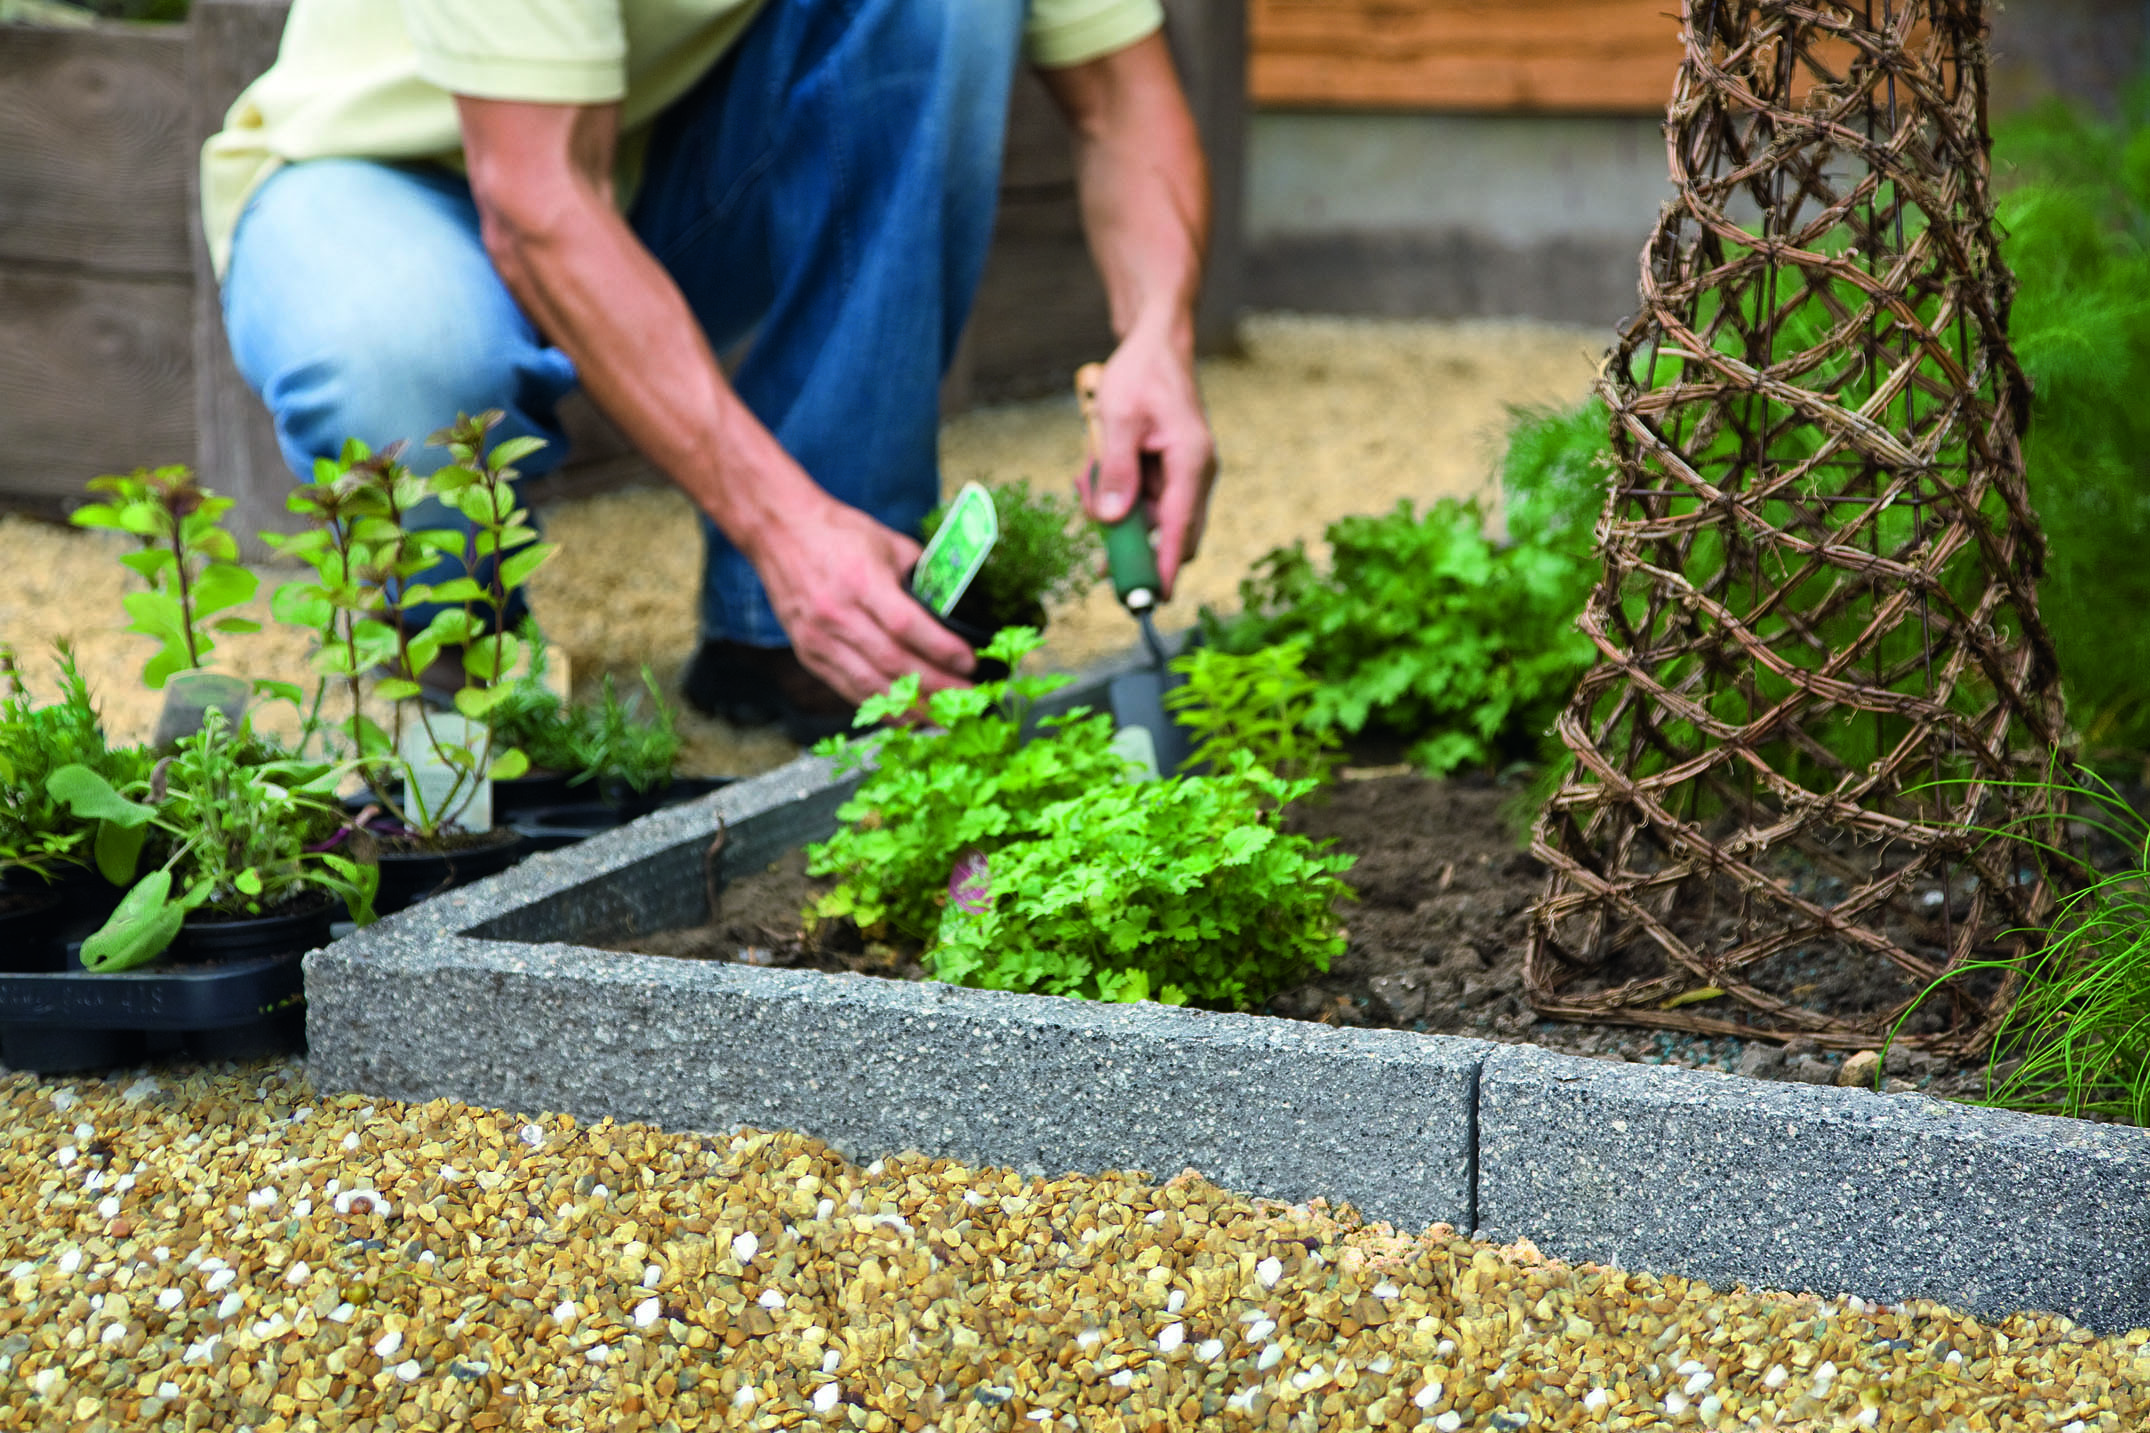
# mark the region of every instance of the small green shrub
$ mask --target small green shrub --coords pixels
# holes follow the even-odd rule
[[[1592,530],[1602,498],[1605,410],[1593,400],[1566,412],[1525,415],[1519,422],[1503,471],[1509,535],[1505,546],[1490,539],[1478,504],[1444,499],[1420,516],[1407,501],[1383,517],[1348,516],[1328,528],[1329,568],[1319,572],[1301,543],[1268,553],[1241,587],[1242,612],[1226,619],[1205,608],[1202,623],[1210,646],[1242,655],[1287,640],[1304,645],[1306,668],[1321,684],[1311,717],[1318,727],[1352,736],[1373,728],[1411,740],[1411,759],[1435,775],[1471,765],[1532,756],[1594,651],[1573,623],[1601,570],[1592,552]]]
[[[641,682],[654,716],[643,717],[638,699],[621,699],[609,672],[603,677],[592,727],[594,734],[586,751],[584,773],[607,785],[616,783],[642,796],[659,789],[671,780],[681,746],[672,712],[647,665],[641,669]]]
[[[108,830],[101,822],[76,816],[46,788],[51,774],[64,766],[81,765],[117,786],[145,775],[150,757],[139,748],[110,748],[71,648],[61,643],[57,657],[61,678],[61,700],[41,707],[34,705],[20,678],[13,651],[0,645],[0,870],[21,869],[50,880],[61,868],[95,863],[118,885],[131,879],[140,842],[122,829]]]
[[[1101,549],[1096,533],[1073,501],[1032,489],[1027,478],[990,487],[999,529],[996,545],[974,580],[971,591],[980,605],[1007,619],[1072,600],[1094,580]],[[929,513],[922,524],[922,536],[929,542],[945,517],[944,504]]]
[[[120,789],[84,765],[65,766],[51,774],[47,788],[79,817],[108,823],[154,840],[165,853],[161,865],[136,881],[109,922],[83,943],[83,962],[93,970],[118,971],[146,963],[167,948],[190,912],[205,911],[233,918],[266,915],[312,889],[340,898],[355,921],[370,922],[379,871],[331,851],[308,850],[309,842],[342,824],[334,790],[346,768],[280,757],[262,758],[263,745],[243,731],[232,731],[220,710],[211,709],[197,735],[180,739],[175,755],[159,762],[148,777]]]
[[[1069,679],[1018,676],[926,699],[934,729],[898,726],[871,745],[875,768],[839,814],[845,828],[808,852],[810,872],[840,878],[811,914],[818,920],[850,917],[869,932],[895,930],[923,941],[925,966],[937,978],[976,986],[1115,1000],[1147,999],[1244,1009],[1327,963],[1344,947],[1334,911],[1351,858],[1279,827],[1282,809],[1316,783],[1279,779],[1239,750],[1220,775],[1139,782],[1113,750],[1110,720],[1088,711],[1044,720],[1032,740],[1021,739],[1027,706]],[[919,701],[915,677],[861,708],[862,724],[910,711]],[[1015,667],[1038,643],[1034,631],[1003,631],[984,652]],[[866,743],[834,741],[821,748],[853,767],[866,761]]]
[[[1318,727],[1314,716],[1321,692],[1320,684],[1305,671],[1305,643],[1295,640],[1240,655],[1197,645],[1171,662],[1171,669],[1185,679],[1163,699],[1175,721],[1190,732],[1192,761],[1224,771],[1241,752],[1257,765],[1286,780],[1327,784],[1341,751],[1332,729]]]
[[[642,795],[657,789],[672,779],[681,744],[673,715],[647,665],[642,668],[640,680],[654,715],[644,716],[639,698],[622,698],[609,672],[601,681],[598,702],[593,706],[565,703],[544,681],[548,668],[547,649],[533,622],[526,621],[519,633],[520,644],[530,654],[526,670],[510,684],[486,715],[497,742],[524,752],[533,767],[572,776],[571,784],[597,781],[601,788],[619,785]]]
[[[252,619],[216,616],[253,598],[259,579],[239,562],[236,542],[220,521],[235,503],[202,487],[188,468],[173,465],[96,478],[88,486],[107,500],[85,504],[70,515],[75,525],[126,532],[142,544],[120,560],[145,580],[148,590],[126,594],[123,603],[133,621],[127,630],[156,638],[161,645],[142,670],[146,687],[160,691],[173,673],[203,667],[214,648],[211,632],[250,633],[261,629]]]

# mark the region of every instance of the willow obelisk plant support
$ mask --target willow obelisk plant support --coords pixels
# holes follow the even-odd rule
[[[1995,254],[1984,117],[1984,25],[1980,0],[1858,0],[1852,6],[1686,0],[1682,65],[1666,125],[1676,192],[1643,256],[1641,313],[1625,327],[1600,381],[1612,414],[1618,474],[1600,534],[1606,572],[1581,621],[1600,653],[1557,726],[1576,766],[1539,819],[1532,848],[1552,873],[1535,913],[1526,986],[1540,1011],[1562,1017],[1862,1045],[1885,1033],[1922,990],[2040,921],[2052,897],[2035,842],[2058,829],[2042,779],[2063,742],[2058,672],[2033,594],[2043,546],[2026,502],[2019,434],[2029,403],[2005,330],[2011,279]],[[1908,1027],[1919,1044],[1967,1044],[2007,1006],[2010,986],[1956,979]],[[1832,982],[1866,989],[1868,1009],[1825,1009],[1814,993]]]

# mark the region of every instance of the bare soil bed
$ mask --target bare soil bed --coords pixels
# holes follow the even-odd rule
[[[1342,909],[1350,945],[1328,972],[1278,994],[1258,1012],[1289,1019],[1476,1037],[1607,1059],[1734,1072],[1758,1078],[1834,1084],[1845,1055],[1805,1045],[1542,1020],[1524,998],[1522,972],[1530,906],[1543,885],[1544,871],[1520,840],[1523,789],[1485,777],[1435,780],[1405,771],[1360,768],[1319,802],[1295,814],[1293,825],[1359,857],[1347,878],[1358,895]],[[722,890],[714,920],[703,926],[636,937],[612,948],[649,954],[916,979],[927,978],[914,950],[860,939],[848,925],[805,934],[800,914],[829,883],[806,875],[804,854],[796,852]],[[1986,1067],[1906,1049],[1888,1054],[1888,1088],[1959,1097],[1983,1091]],[[1888,994],[1849,972],[1823,971],[1807,996],[1827,1009],[1856,1010]]]

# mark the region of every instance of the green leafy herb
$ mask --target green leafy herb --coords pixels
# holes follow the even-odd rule
[[[215,645],[208,634],[258,632],[260,624],[250,619],[215,616],[252,599],[259,579],[239,563],[236,542],[219,521],[234,503],[201,487],[187,467],[173,465],[96,478],[88,486],[109,498],[77,509],[70,518],[77,526],[124,531],[141,540],[141,549],[120,559],[149,584],[148,591],[129,593],[122,601],[133,621],[127,630],[157,638],[161,647],[143,668],[143,683],[153,690],[162,689],[172,672],[202,668]]]
[[[311,889],[341,898],[354,920],[370,922],[379,871],[333,852],[307,849],[343,823],[333,795],[345,768],[262,753],[271,749],[243,731],[233,732],[220,710],[210,709],[198,734],[187,738],[146,778],[119,789],[84,765],[61,766],[46,785],[79,818],[157,838],[168,853],[160,866],[137,881],[107,924],[84,945],[84,964],[101,971],[126,969],[153,959],[172,942],[188,912],[203,909],[231,917],[267,915]]]
[[[1287,640],[1303,645],[1305,669],[1321,682],[1310,716],[1316,727],[1350,735],[1377,728],[1410,739],[1412,759],[1434,774],[1499,759],[1530,758],[1594,651],[1573,623],[1601,570],[1590,548],[1594,517],[1602,501],[1603,409],[1594,400],[1566,413],[1531,416],[1519,426],[1504,470],[1509,538],[1504,546],[1486,536],[1484,515],[1475,503],[1444,499],[1420,516],[1407,501],[1383,517],[1348,517],[1328,527],[1329,567],[1319,571],[1300,543],[1270,552],[1241,586],[1242,613],[1226,619],[1205,608],[1203,623],[1210,647],[1244,655]]]
[[[1237,654],[1196,645],[1170,664],[1186,680],[1166,694],[1165,705],[1193,739],[1192,760],[1223,770],[1237,753],[1244,753],[1258,765],[1288,780],[1326,784],[1341,752],[1332,728],[1317,725],[1315,714],[1321,693],[1320,684],[1304,670],[1306,647],[1300,639]]]
[[[35,706],[20,679],[13,652],[0,644],[0,869],[16,868],[50,879],[62,867],[86,865],[94,857],[118,885],[133,877],[133,862],[124,833],[108,833],[102,819],[78,816],[46,788],[50,776],[63,767],[80,766],[112,784],[126,784],[147,772],[150,757],[139,748],[110,749],[72,650],[63,643],[58,650],[62,699],[46,706]]]
[[[1113,749],[1110,720],[1087,710],[1045,719],[1027,742],[1022,731],[1029,706],[1069,679],[1018,676],[934,695],[924,702],[933,727],[897,726],[869,743],[836,741],[821,748],[848,767],[875,766],[840,814],[844,829],[809,851],[809,871],[841,878],[812,914],[817,919],[851,918],[870,932],[896,930],[924,943],[926,967],[939,978],[979,986],[1119,1000],[1145,999],[1244,1008],[1327,963],[1343,946],[1334,911],[1350,859],[1279,826],[1281,809],[1315,785],[1276,777],[1239,749],[1217,775],[1140,782]],[[920,701],[915,677],[861,707],[862,725],[910,712]],[[1012,627],[984,651],[1014,668],[1039,644],[1034,631]]]
[[[525,753],[496,741],[489,727],[473,746],[458,740],[421,705],[418,677],[445,654],[459,652],[462,681],[452,700],[459,714],[481,724],[514,684],[506,678],[523,651],[520,639],[499,629],[510,597],[556,549],[542,542],[514,497],[515,461],[543,445],[537,438],[511,438],[485,451],[486,436],[504,416],[496,410],[460,418],[430,440],[449,449],[453,461],[423,479],[399,462],[400,444],[377,454],[355,438],[336,459],[317,460],[314,483],[293,490],[286,506],[311,524],[297,535],[261,534],[276,551],[311,565],[312,576],[281,585],[271,600],[277,619],[313,630],[320,640],[312,664],[324,678],[343,684],[350,715],[332,724],[354,753],[376,800],[402,826],[428,841],[459,822],[483,778],[508,779],[529,769]],[[457,773],[449,791],[429,811],[399,800],[396,783],[408,773],[405,736],[415,731],[436,760]],[[440,499],[470,520],[471,530],[416,528],[411,514],[428,497]],[[376,696],[397,703],[392,732],[364,715],[360,680],[378,667],[390,672],[374,685]],[[459,564],[462,573],[436,583],[417,580],[444,557]],[[420,629],[415,610],[432,604],[442,608]]]

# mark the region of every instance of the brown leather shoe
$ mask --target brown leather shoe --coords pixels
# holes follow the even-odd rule
[[[697,710],[739,726],[779,725],[790,740],[804,746],[850,729],[856,708],[802,665],[790,647],[758,648],[726,639],[704,639],[688,666],[682,679],[683,697]]]

